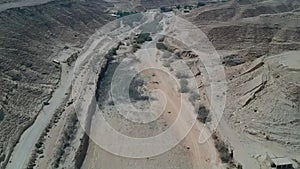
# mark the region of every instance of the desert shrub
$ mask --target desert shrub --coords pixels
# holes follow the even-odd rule
[[[189,75],[185,74],[187,73],[177,72],[176,75],[177,78],[180,79],[184,79],[189,78]]]
[[[172,8],[166,7],[161,7],[160,10],[162,12],[171,12],[172,10]]]
[[[14,81],[20,81],[22,78],[23,77],[19,74],[17,74],[13,76],[12,79]]]
[[[5,115],[3,111],[0,110],[0,121],[4,120]]]
[[[188,81],[185,79],[181,79],[180,82],[180,91],[181,93],[185,93],[189,92]]]
[[[109,50],[108,55],[113,56],[113,55],[117,55],[117,48],[113,48]]]
[[[223,65],[228,66],[234,66],[239,65],[245,63],[245,62],[244,58],[238,55],[234,54],[226,56],[221,60],[223,60],[222,63]]]
[[[159,38],[158,41],[159,42],[163,42],[165,38],[165,36],[163,36]]]
[[[66,2],[68,3],[63,2],[59,5],[65,8],[71,8],[72,6],[72,2]]]
[[[189,101],[193,103],[198,100],[200,100],[200,95],[197,93],[196,92],[192,92],[189,98]]]
[[[138,13],[135,11],[130,11],[132,12],[126,11],[119,11],[115,14],[119,17],[122,17],[134,14]]]
[[[36,153],[41,154],[43,154],[43,149],[38,149],[37,148]]]
[[[168,50],[168,47],[163,43],[158,42],[157,44],[156,42],[156,48],[160,50]]]
[[[193,6],[189,5],[185,5],[184,8],[185,9],[187,9],[192,10]]]
[[[143,87],[143,86],[145,82],[144,81],[144,80],[138,77],[135,77],[130,84],[129,89],[129,95],[132,100],[133,98],[133,101],[142,100],[147,100],[150,98],[143,93],[145,92],[140,89]]]
[[[137,50],[141,48],[138,44],[133,44],[132,48],[132,52],[136,52]]]
[[[175,7],[179,10],[181,7],[182,6],[178,5]]]
[[[33,65],[31,61],[25,60],[27,61],[23,61],[22,64],[23,65],[24,65],[28,68],[32,67]]]
[[[43,144],[40,140],[39,142],[35,144],[35,147],[39,149],[40,148],[41,148]]]
[[[152,41],[152,38],[150,37],[150,33],[143,33],[139,34],[136,40],[137,43],[141,44],[147,41]]]
[[[5,159],[5,155],[3,153],[0,158],[0,163],[4,161]]]
[[[198,2],[197,5],[197,7],[201,7],[206,5],[206,3],[204,2]]]
[[[217,150],[218,150],[220,157],[220,158],[223,163],[227,163],[231,161],[232,159],[232,158],[229,152],[228,146],[222,141],[218,140],[215,144]]]
[[[111,106],[115,105],[114,104],[114,101],[113,100],[109,100],[107,104]]]
[[[169,62],[168,61],[164,61],[163,66],[166,67],[170,67],[171,66]]]
[[[211,121],[211,118],[209,116],[209,110],[205,109],[207,108],[203,106],[200,106],[197,113],[198,115],[197,119],[201,122],[203,123]]]
[[[162,58],[167,59],[165,58],[169,58],[173,55],[169,52],[164,52],[162,56]]]
[[[111,48],[105,56],[105,58],[109,60],[109,61],[112,60],[113,60],[113,56],[116,55],[117,55],[117,51],[118,49],[114,47],[112,48]]]

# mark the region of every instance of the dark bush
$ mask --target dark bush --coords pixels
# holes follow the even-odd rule
[[[5,155],[3,153],[0,158],[0,163],[4,161],[5,159]]]
[[[132,52],[136,52],[137,50],[141,48],[138,44],[133,44],[132,48]]]
[[[13,76],[12,79],[14,81],[20,81],[22,78],[23,77],[19,74],[17,74]]]
[[[38,149],[34,151],[36,151],[36,153],[41,154],[43,154],[43,150],[42,149]]]
[[[189,77],[190,76],[185,73],[178,72],[177,71],[176,76],[178,79],[182,79],[189,78]]]
[[[204,2],[198,2],[197,7],[201,7],[206,5],[206,3]]]
[[[152,38],[150,37],[150,33],[142,33],[138,35],[136,42],[140,44],[141,44],[147,41],[152,41]]]
[[[180,82],[180,91],[181,93],[185,93],[189,92],[188,81],[185,79],[181,79]]]
[[[232,158],[229,152],[228,146],[222,141],[217,141],[215,147],[216,145],[216,149],[218,150],[221,160],[223,163],[227,163],[231,161],[232,159]]]
[[[185,9],[187,9],[192,10],[193,6],[189,5],[185,5],[184,8]]]
[[[3,111],[0,110],[0,121],[4,120],[5,115]]]
[[[203,106],[200,106],[198,110],[198,115],[197,119],[201,122],[203,123],[211,121],[211,118],[209,116],[209,110],[205,109],[207,108]]]
[[[143,100],[147,100],[150,98],[143,93],[145,92],[141,90],[141,89],[144,84],[145,83],[143,79],[136,77],[135,77],[130,84],[129,89],[129,97],[134,100],[132,101]]]
[[[160,50],[168,50],[168,47],[163,43],[159,43],[161,42],[157,43],[156,44],[156,48]]]
[[[163,42],[165,38],[165,36],[163,36],[157,40],[159,41],[157,42]]]
[[[117,48],[114,48],[110,49],[108,53],[110,56],[117,55]]]
[[[191,103],[195,103],[195,102],[200,100],[200,96],[199,93],[193,92],[190,94],[189,100]]]
[[[172,8],[166,7],[161,7],[160,10],[162,12],[171,12],[172,10]]]
[[[119,17],[122,17],[134,14],[138,13],[135,11],[130,11],[132,12],[126,11],[119,11],[115,14]]]
[[[42,147],[43,143],[41,142],[39,142],[35,144],[35,147],[39,149],[40,148]]]
[[[114,47],[112,48],[111,48],[105,56],[106,60],[107,58],[109,62],[110,61],[113,60],[113,56],[116,55],[117,55],[117,51],[118,49]]]
[[[238,55],[233,54],[231,55],[225,56],[222,60],[222,64],[224,64],[226,66],[234,66],[239,65],[245,63],[245,62],[244,58]]]

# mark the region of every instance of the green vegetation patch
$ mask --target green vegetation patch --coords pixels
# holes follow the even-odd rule
[[[206,5],[206,3],[205,2],[201,2],[201,1],[197,3],[197,7],[201,7]]]
[[[139,13],[135,11],[119,11],[116,13],[114,14],[118,16],[116,17],[120,17],[119,18],[134,14]]]

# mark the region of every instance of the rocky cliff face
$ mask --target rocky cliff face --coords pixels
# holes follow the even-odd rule
[[[6,161],[8,156],[23,130],[30,125],[38,113],[42,106],[44,101],[49,99],[54,88],[59,81],[60,75],[60,66],[52,62],[54,58],[58,57],[58,52],[72,48],[80,48],[91,34],[95,32],[96,29],[101,27],[111,19],[104,11],[107,4],[101,1],[95,1],[91,0],[82,2],[64,0],[66,1],[54,1],[38,6],[14,8],[0,12],[0,47],[0,111],[1,115],[0,122],[0,132],[1,140],[0,145],[1,159],[2,164]]]

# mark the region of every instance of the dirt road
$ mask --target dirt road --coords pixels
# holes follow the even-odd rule
[[[49,102],[49,105],[45,106],[44,107],[36,119],[33,125],[25,131],[22,135],[11,156],[10,161],[7,166],[8,169],[14,169],[19,168],[17,169],[25,168],[31,156],[32,151],[33,151],[38,140],[40,136],[46,127],[49,123],[54,113],[67,97],[66,93],[69,93],[73,82],[76,79],[79,72],[84,71],[85,67],[84,67],[89,61],[94,53],[97,52],[95,49],[99,49],[99,44],[103,43],[107,43],[108,45],[112,45],[114,43],[118,43],[111,41],[109,44],[106,35],[102,36],[99,36],[99,32],[97,32],[88,40],[80,55],[75,64],[72,68],[66,65],[68,64],[62,63],[68,56],[62,55],[58,59],[61,63],[62,69],[61,80],[57,88],[53,94]]]

